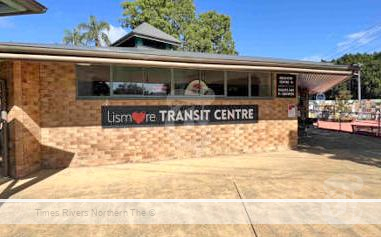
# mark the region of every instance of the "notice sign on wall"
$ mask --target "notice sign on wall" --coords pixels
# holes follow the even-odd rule
[[[288,116],[289,118],[293,118],[297,117],[297,106],[293,104],[289,104],[288,107]]]
[[[277,86],[277,97],[286,98],[295,98],[296,96],[296,75],[286,74],[277,74],[276,78]]]
[[[187,125],[204,125],[213,124],[236,123],[254,123],[258,121],[258,105],[207,105],[203,106],[199,105],[192,106],[186,105],[179,105],[177,106],[102,106],[101,110],[102,114],[102,127],[107,128],[126,127],[149,126],[164,126]]]

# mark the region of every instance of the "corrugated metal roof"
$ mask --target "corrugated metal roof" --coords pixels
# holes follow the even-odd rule
[[[139,37],[146,38],[158,41],[176,45],[180,45],[181,43],[179,40],[168,34],[160,30],[149,24],[144,22],[138,26],[129,33],[111,45],[116,46],[118,46],[124,42],[132,37],[136,36]]]
[[[336,85],[340,84],[340,83],[349,79],[353,76],[351,75],[332,75],[328,74],[308,73],[302,73],[298,74],[299,86],[308,90],[310,94],[323,93],[330,89]]]
[[[0,16],[18,15],[23,14],[35,14],[42,13],[46,12],[47,8],[41,4],[36,1],[32,0],[0,0]]]
[[[321,69],[347,71],[352,70],[351,65],[338,65],[330,63],[313,62],[307,61],[284,59],[271,58],[228,55],[201,53],[191,52],[153,49],[141,48],[130,48],[110,47],[106,48],[82,47],[70,46],[54,44],[34,44],[12,43],[0,43],[0,52],[5,53],[30,54],[43,55],[75,56],[90,57],[115,58],[120,59],[132,59],[149,60],[175,62],[204,63],[239,65],[273,66],[315,69]]]

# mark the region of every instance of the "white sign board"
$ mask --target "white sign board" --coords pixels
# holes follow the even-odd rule
[[[289,118],[293,118],[297,117],[297,106],[294,104],[289,104],[288,107],[288,116]]]

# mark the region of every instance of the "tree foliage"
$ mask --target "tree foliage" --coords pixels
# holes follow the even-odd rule
[[[336,96],[336,102],[337,110],[339,113],[343,113],[350,112],[349,106],[348,105],[348,101],[353,98],[352,97],[351,91],[346,88],[348,87],[344,84],[342,84],[339,86],[339,90]]]
[[[72,45],[78,45],[76,46],[82,45],[99,47],[105,44],[105,45],[110,46],[110,40],[107,33],[110,29],[110,25],[104,21],[97,21],[96,16],[90,16],[88,23],[82,23],[72,30],[65,30],[65,35],[63,40],[65,44]]]
[[[93,44],[97,47],[100,47],[102,42],[106,44],[106,45],[110,45],[110,41],[108,35],[104,32],[107,31],[107,33],[110,29],[110,24],[104,21],[100,21],[98,22],[95,16],[90,16],[89,21],[88,23],[83,23],[79,24],[79,28],[85,31],[84,36],[87,41],[89,44]]]
[[[361,73],[361,83],[362,99],[381,99],[381,53],[374,53],[370,54],[366,53],[359,53],[355,54],[347,54],[331,62],[338,64],[362,64]],[[357,98],[357,78],[353,78],[353,79],[346,82],[341,85],[335,87],[327,93],[328,97],[332,99],[338,95],[340,91],[348,89],[355,98]]]
[[[193,0],[137,0],[133,1],[125,1],[122,5],[124,10],[122,22],[123,26],[133,29],[142,23],[146,22],[163,31],[179,39],[183,42],[182,49],[189,51],[228,54],[236,54],[234,42],[231,31],[230,17],[213,11],[206,12],[196,16],[195,9]]]
[[[230,17],[213,11],[210,11],[199,15],[199,18],[194,21],[187,29],[185,33],[185,38],[184,49],[190,51],[224,54],[237,54],[231,32]]]
[[[80,46],[85,45],[84,38],[84,36],[79,28],[78,27],[71,30],[65,30],[64,35],[63,42],[67,45]]]
[[[144,22],[146,22],[159,29],[177,38],[182,39],[185,29],[195,18],[195,7],[192,0],[137,0],[133,1],[126,1],[122,3],[123,13],[122,26],[133,29]]]

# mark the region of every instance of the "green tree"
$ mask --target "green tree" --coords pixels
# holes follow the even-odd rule
[[[76,28],[72,29],[74,30],[65,30],[63,41],[66,45],[70,45],[79,46],[85,45],[84,38],[84,37],[80,29]]]
[[[352,99],[351,91],[347,89],[346,85],[345,84],[342,84],[341,86],[340,84],[340,88],[336,97],[336,101],[337,111],[340,113],[345,113],[350,112],[349,110],[348,103],[349,105],[349,100]]]
[[[363,65],[361,69],[361,83],[362,99],[381,99],[381,53],[375,53],[371,54],[365,53],[358,53],[356,54],[347,54],[335,60],[332,60],[333,63],[340,64],[357,64],[359,63]],[[352,94],[357,98],[357,78],[352,79],[354,80],[349,80],[343,84],[346,84],[346,88],[350,89]],[[335,87],[328,93],[330,98],[337,96],[341,89],[340,85]]]
[[[84,37],[88,44],[90,45],[94,45],[99,48],[102,44],[102,42],[106,44],[108,47],[111,43],[107,33],[110,29],[110,25],[106,22],[104,21],[100,21],[98,22],[95,16],[90,16],[89,21],[88,23],[82,23],[78,25],[78,28],[84,31]]]
[[[107,33],[110,29],[110,25],[107,22],[103,21],[98,22],[95,16],[89,16],[89,23],[82,23],[72,30],[65,30],[65,34],[63,40],[64,43],[68,45],[74,45],[79,46],[83,45],[100,47],[104,42],[108,47],[111,43]]]
[[[133,29],[144,22],[148,23],[157,28],[173,36],[182,40],[184,35],[185,30],[195,17],[195,8],[193,0],[137,0],[133,1],[126,1],[122,3],[123,13],[122,26]]]
[[[234,42],[231,31],[230,17],[213,11],[206,12],[197,16],[195,12],[195,8],[193,0],[137,0],[133,1],[125,1],[122,5],[124,11],[123,16],[122,23],[124,27],[128,27],[132,29],[144,22],[146,22],[163,31],[181,40],[183,43],[181,48],[185,50],[201,52],[229,54],[236,54]]]
[[[213,53],[224,54],[237,54],[235,49],[235,45],[230,28],[231,28],[230,17],[226,15],[220,14],[214,11],[210,11],[200,15],[187,29],[185,36],[184,49],[190,51]]]

